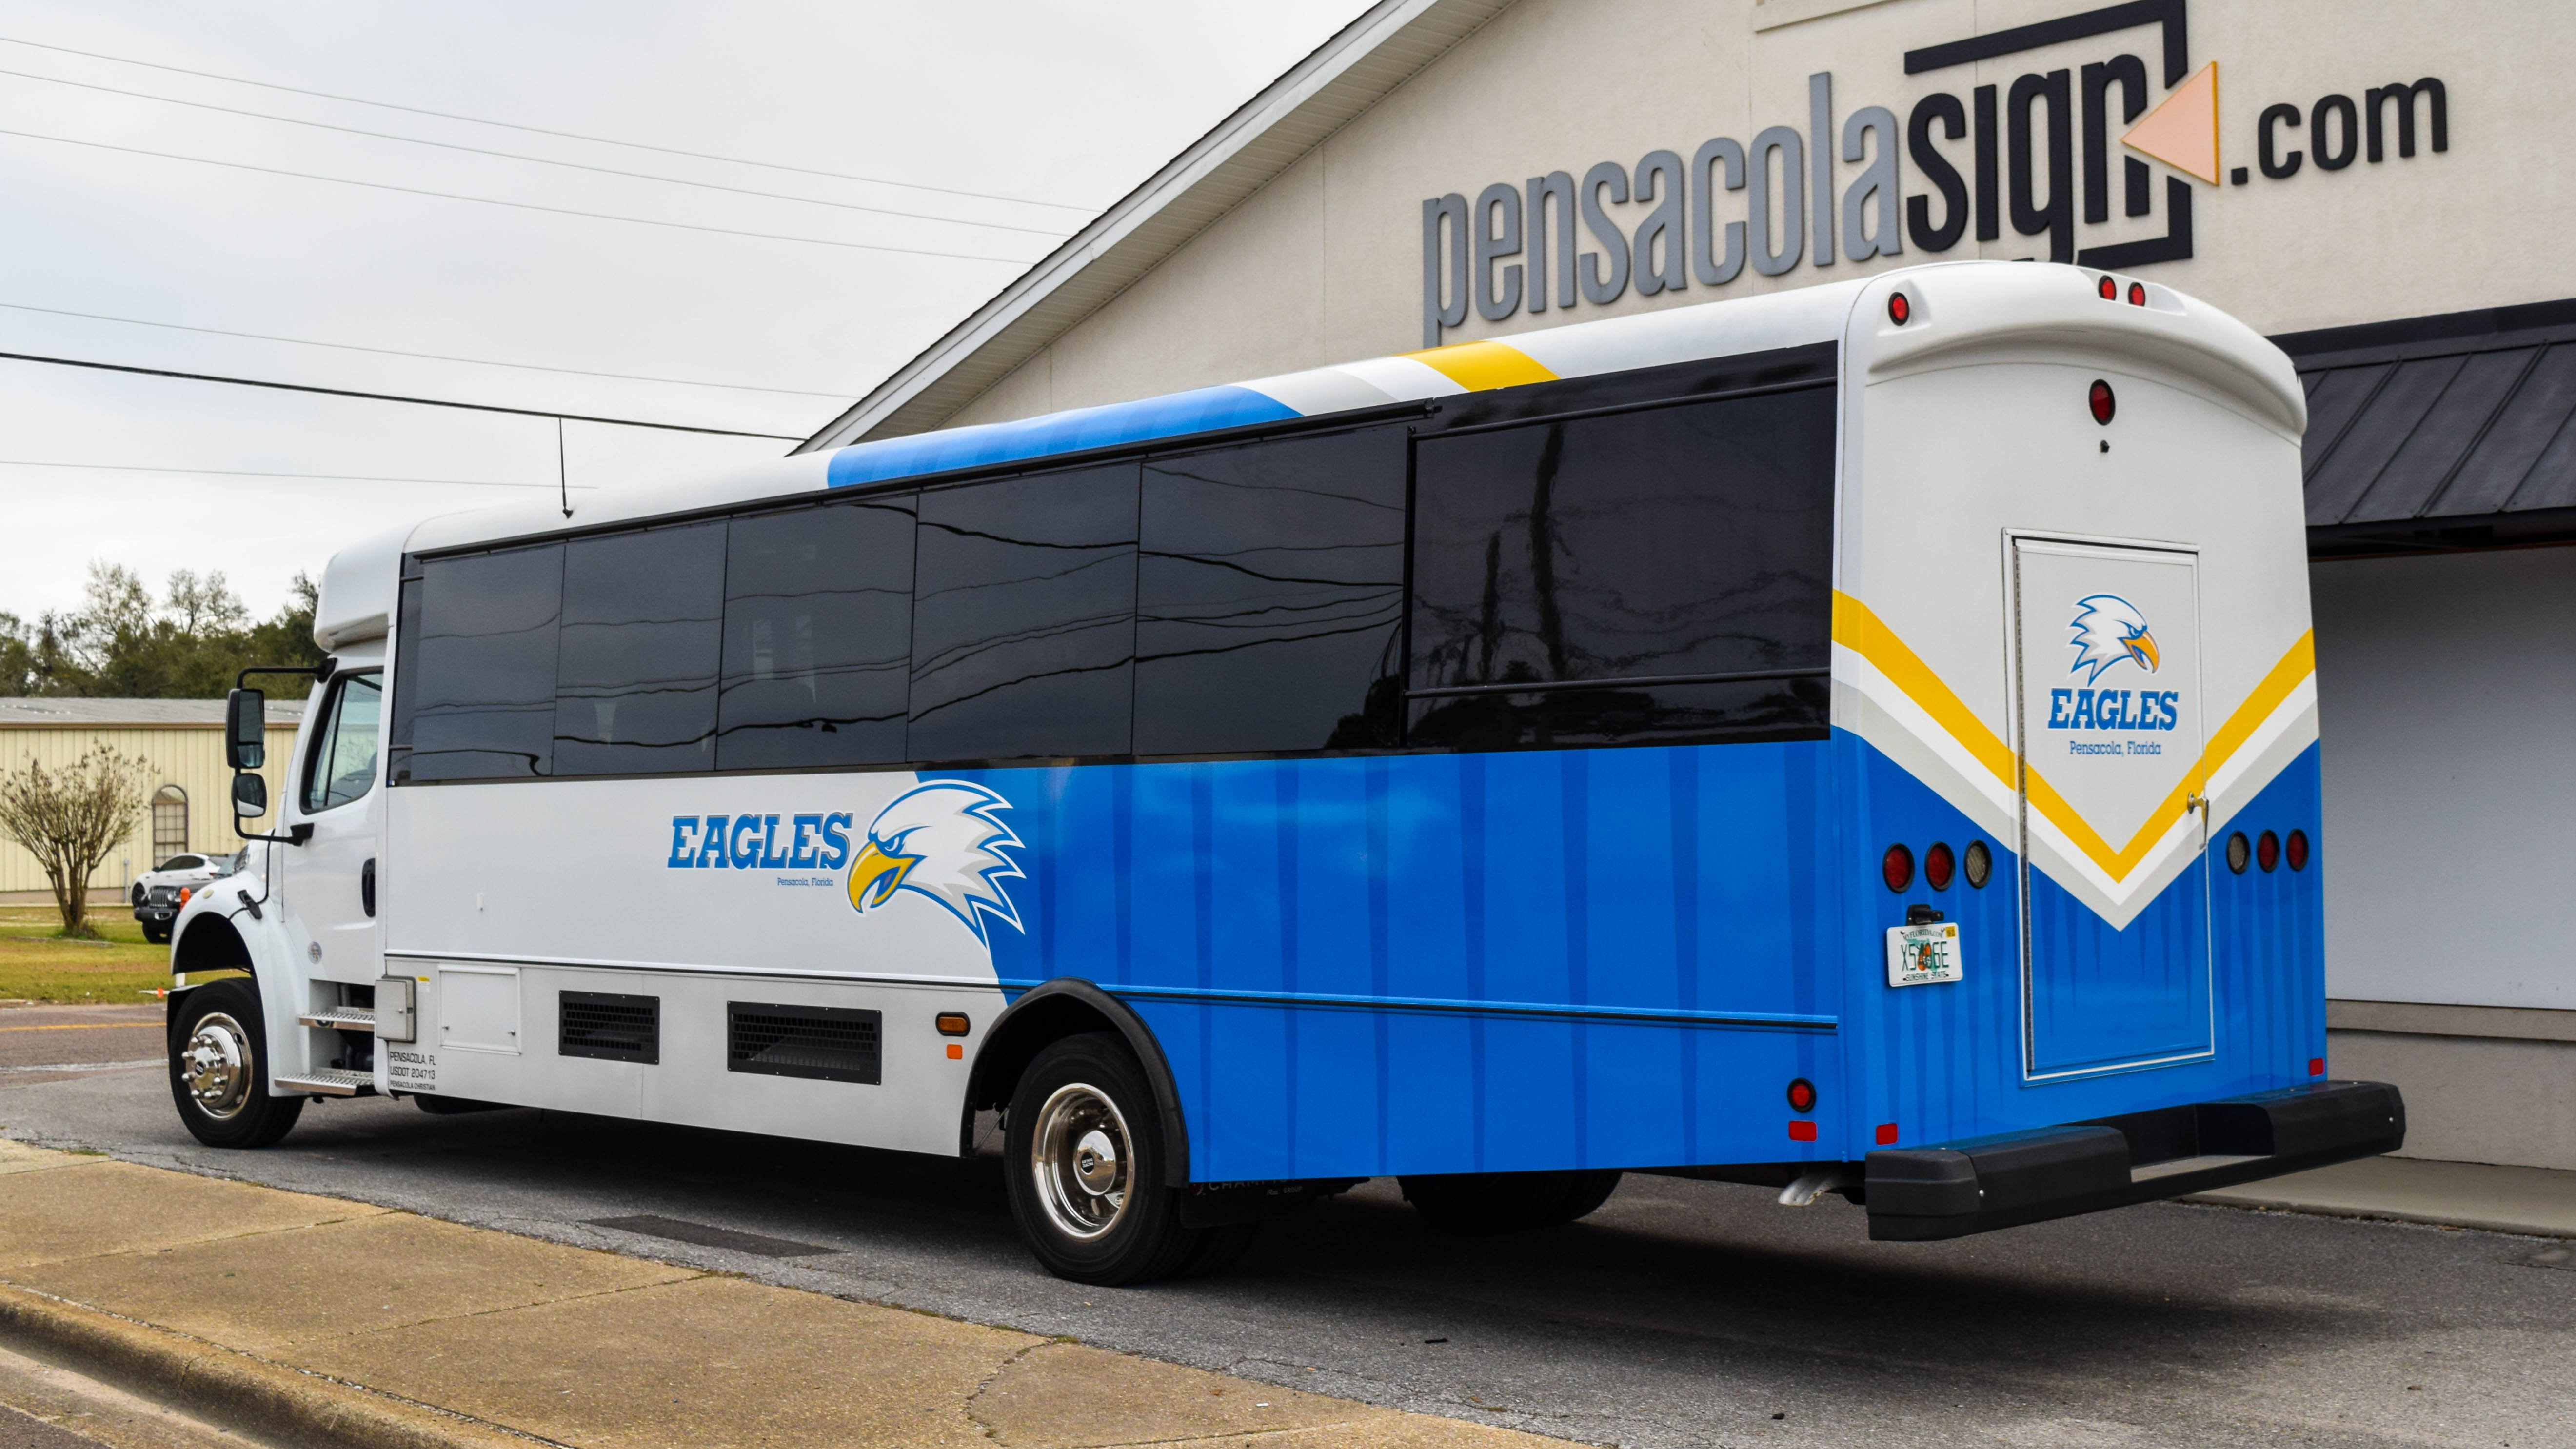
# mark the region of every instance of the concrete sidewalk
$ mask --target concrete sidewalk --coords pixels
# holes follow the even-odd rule
[[[549,1443],[588,1446],[827,1446],[989,1444],[1045,1449],[1223,1440],[1228,1445],[1468,1446],[1501,1449],[1561,1443],[1489,1426],[1368,1406],[1055,1340],[431,1220],[396,1211],[0,1141],[0,1344],[255,1437],[295,1443],[421,1449]]]
[[[2184,1201],[2421,1223],[2519,1234],[2576,1238],[2576,1171],[2378,1156],[2195,1196]]]

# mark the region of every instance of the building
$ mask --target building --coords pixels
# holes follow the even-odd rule
[[[2334,1070],[2406,1087],[2416,1155],[2576,1168],[2576,966],[2550,929],[2555,906],[2576,893],[2576,755],[2562,745],[2576,686],[2576,288],[2556,274],[2548,242],[2576,219],[2576,171],[2548,163],[2545,138],[2576,124],[2576,26],[2543,0],[2430,10],[2395,0],[2140,0],[2100,7],[2070,0],[1390,0],[1358,19],[819,433],[808,449],[1032,416],[1582,320],[1803,286],[1893,266],[1971,257],[2071,261],[2143,275],[2219,304],[2277,339],[2297,360],[2312,394],[2307,477],[2325,772],[2329,979]]]
[[[241,848],[230,810],[231,771],[225,766],[223,700],[24,698],[0,700],[0,773],[15,773],[31,759],[51,769],[70,766],[100,743],[145,762],[150,770],[149,807],[132,835],[111,852],[90,883],[94,891],[121,894],[134,877],[181,852],[228,853]],[[35,858],[16,842],[0,838],[0,900],[51,902],[50,887]],[[278,798],[305,702],[273,699],[268,706],[268,760],[264,769],[273,801]]]

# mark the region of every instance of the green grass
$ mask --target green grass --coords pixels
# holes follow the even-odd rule
[[[92,906],[87,921],[105,940],[86,941],[61,938],[59,913],[48,903],[40,906],[0,906],[0,1000],[17,999],[63,1003],[139,1004],[149,1000],[144,990],[169,986],[169,947],[144,943],[140,926],[125,905]]]

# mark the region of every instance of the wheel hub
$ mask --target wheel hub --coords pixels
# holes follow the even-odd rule
[[[249,1034],[235,1018],[223,1013],[211,1013],[200,1019],[191,1037],[181,1050],[178,1066],[192,1098],[205,1115],[220,1120],[238,1115],[247,1104],[253,1075]]]
[[[1053,1225],[1075,1239],[1097,1239],[1116,1225],[1126,1206],[1131,1153],[1127,1124],[1107,1094],[1089,1084],[1071,1083],[1056,1090],[1041,1108],[1032,1138],[1030,1164],[1040,1201]]]

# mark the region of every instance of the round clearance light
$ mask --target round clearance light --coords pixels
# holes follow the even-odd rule
[[[2099,295],[2106,300],[2117,300],[2118,288],[2116,281],[2112,277],[2105,275],[2099,279]]]
[[[1935,842],[1926,851],[1923,861],[1924,880],[1933,891],[1946,891],[1952,884],[1955,873],[1955,858],[1951,847],[1942,842]]]
[[[2116,411],[2116,401],[2113,391],[2107,381],[2098,379],[2090,384],[2088,399],[2091,413],[2098,424],[2107,425],[2112,421]]]
[[[2128,300],[2131,305],[2142,307],[2146,305],[2147,296],[2143,284],[2132,282],[2128,290]]]
[[[1914,858],[1909,848],[1900,842],[1887,848],[1882,860],[1882,876],[1887,888],[1894,892],[1903,892],[1912,883],[1914,871]]]
[[[1983,889],[1991,877],[1993,861],[1990,848],[1981,840],[1971,841],[1964,853],[1964,869],[1967,882],[1972,888]]]
[[[2230,871],[2241,875],[2247,868],[2251,852],[2250,842],[2243,832],[2232,832],[2226,844],[2226,860]]]
[[[1811,1081],[1802,1077],[1792,1080],[1788,1085],[1786,1095],[1788,1103],[1793,1111],[1804,1114],[1813,1112],[1817,1102],[1817,1090]]]
[[[2280,860],[2280,840],[2272,830],[2264,830],[2255,844],[2256,860],[2263,872],[2270,873],[2276,869]]]
[[[1894,325],[1903,326],[1910,320],[1911,305],[1907,295],[1900,291],[1891,294],[1887,306],[1889,319]]]
[[[2311,843],[2304,830],[2295,829],[2286,837],[2285,852],[2287,862],[2294,871],[2303,871],[2311,859]]]

